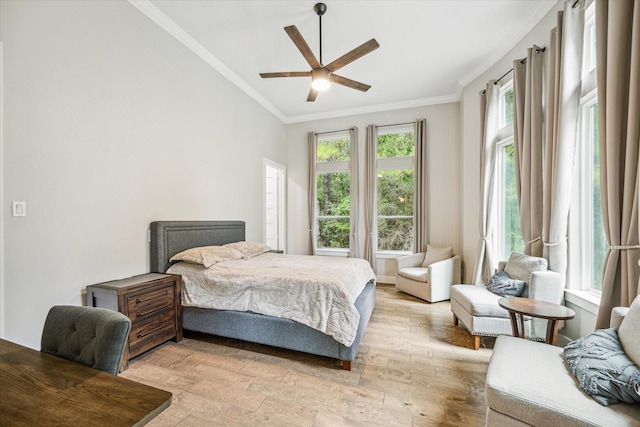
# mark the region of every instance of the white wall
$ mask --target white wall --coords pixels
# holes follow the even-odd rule
[[[307,132],[326,132],[357,127],[360,158],[360,186],[364,190],[364,158],[366,129],[367,125],[386,125],[411,122],[424,117],[427,121],[428,179],[429,210],[428,217],[430,244],[452,246],[457,253],[460,247],[460,236],[458,220],[460,210],[459,197],[460,160],[458,127],[459,119],[459,107],[457,102],[432,106],[360,115],[293,124],[287,125],[288,166],[288,253],[306,254],[308,250],[308,215]],[[381,281],[395,275],[395,261],[386,259],[378,261],[378,275]],[[361,217],[359,234],[360,248],[364,248],[364,221]],[[361,194],[361,206],[364,199]]]
[[[285,126],[127,2],[101,1],[26,2],[2,1],[0,5],[0,38],[4,51],[4,151],[1,158],[4,175],[4,297],[0,303],[0,315],[4,315],[5,338],[39,349],[41,329],[48,309],[55,304],[82,304],[81,293],[86,285],[142,273],[149,271],[148,224],[154,220],[246,220],[248,240],[262,240],[262,157],[286,164]],[[27,217],[10,217],[11,200],[27,201]]]

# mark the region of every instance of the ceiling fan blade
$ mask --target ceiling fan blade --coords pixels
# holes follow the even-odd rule
[[[378,42],[374,39],[371,39],[337,59],[332,62],[325,67],[333,72],[343,67],[365,55],[378,48],[379,46]]]
[[[320,68],[321,65],[295,25],[291,25],[284,28],[284,29],[292,40],[303,56],[308,63],[312,68]]]
[[[280,72],[264,73],[260,73],[261,78],[267,78],[288,77],[307,77],[311,76],[311,72],[309,71],[305,71],[307,72]]]
[[[307,102],[314,102],[319,92],[312,88],[311,87],[307,98]]]
[[[344,86],[365,92],[372,87],[371,86],[360,82],[343,77],[332,73],[329,77],[330,81]]]

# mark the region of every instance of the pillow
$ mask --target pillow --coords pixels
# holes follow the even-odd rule
[[[440,261],[453,257],[453,251],[452,247],[446,247],[442,248],[434,247],[428,244],[425,257],[423,261],[422,267],[425,268],[434,263]]]
[[[526,284],[524,281],[510,278],[508,274],[504,271],[498,271],[495,275],[490,278],[486,287],[490,292],[505,297],[519,297],[524,291]]]
[[[597,330],[593,333],[570,343],[563,349],[566,362],[578,381],[581,389],[600,404],[606,406],[619,402],[634,403],[640,403],[640,396],[635,391],[640,381],[640,368],[627,357],[619,341],[616,328]]]
[[[530,280],[531,273],[535,271],[547,271],[547,260],[544,258],[526,255],[514,252],[510,256],[504,269],[508,276],[512,278],[527,282]]]
[[[262,243],[242,241],[238,242],[231,243],[224,245],[224,247],[231,248],[236,250],[242,253],[242,258],[249,259],[256,256],[272,250],[270,246]]]
[[[179,253],[171,257],[169,261],[183,261],[203,265],[206,269],[217,263],[223,261],[242,259],[243,254],[235,249],[221,246],[207,246],[205,247],[198,247],[189,249]]]

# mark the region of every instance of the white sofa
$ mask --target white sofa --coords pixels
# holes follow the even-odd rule
[[[563,348],[507,336],[499,336],[496,341],[487,373],[485,394],[487,406],[486,425],[491,427],[510,426],[566,426],[640,426],[640,404],[616,403],[609,406],[602,406],[580,389],[577,381],[564,359]],[[612,311],[610,327],[617,327],[619,340],[626,354],[636,365],[640,364],[640,297],[636,297],[630,308],[617,308]]]
[[[400,257],[396,259],[396,288],[401,291],[432,303],[450,299],[450,291],[452,284],[461,282],[461,257],[453,254],[451,248],[434,248],[428,245],[427,251]],[[429,251],[436,252],[443,249],[448,253],[435,258],[447,257],[424,266],[425,256]]]

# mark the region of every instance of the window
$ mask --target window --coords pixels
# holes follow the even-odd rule
[[[575,186],[575,190],[571,203],[569,237],[570,249],[570,283],[579,285],[582,289],[599,294],[602,289],[602,280],[605,258],[608,247],[605,234],[602,213],[600,175],[600,163],[597,86],[596,73],[596,40],[593,2],[586,10],[585,19],[585,36],[582,75],[582,88],[580,110],[577,157],[578,161]]]
[[[515,151],[513,135],[513,116],[514,112],[513,105],[514,100],[513,81],[508,81],[501,87],[499,108],[500,112],[498,138],[496,154],[496,213],[496,224],[495,228],[496,238],[496,252],[500,260],[506,260],[512,252],[523,253],[524,245],[521,228],[516,179],[515,162]]]
[[[415,149],[414,126],[410,125],[379,127],[377,141],[377,177],[376,181],[377,189],[377,211],[378,251],[405,251],[412,252],[414,247],[414,165]]]
[[[349,249],[351,204],[350,193],[351,180],[350,165],[351,140],[348,133],[333,133],[331,134],[318,135],[316,161],[316,235],[317,249]]]

